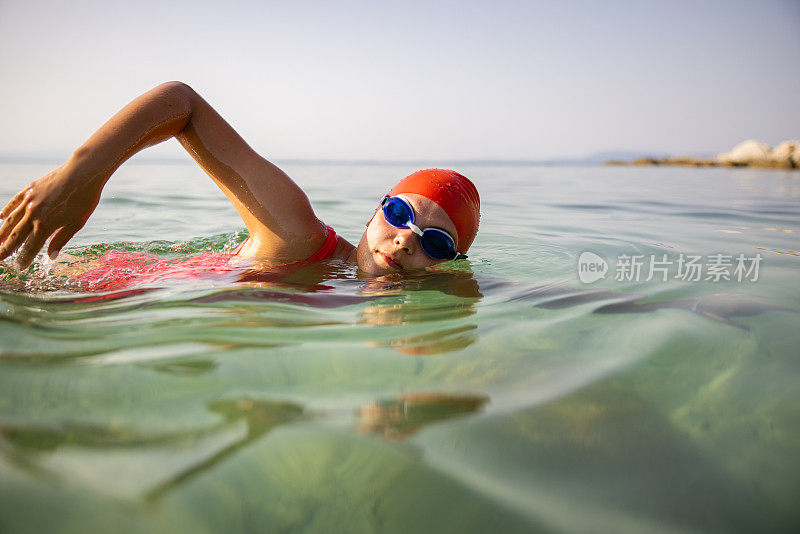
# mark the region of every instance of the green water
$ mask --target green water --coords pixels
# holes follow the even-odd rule
[[[227,280],[178,281],[102,300],[49,273],[44,259],[26,273],[0,268],[0,532],[791,532],[800,527],[800,396],[798,387],[800,335],[800,172],[714,169],[563,167],[460,165],[481,190],[483,221],[469,260],[421,277],[369,279],[340,264],[316,266],[281,284],[237,284]],[[97,213],[72,243],[78,257],[92,258],[109,249],[145,251],[180,258],[197,252],[229,250],[244,237],[241,222],[220,192],[191,164],[133,164],[122,168],[109,185]],[[415,166],[293,164],[282,167],[305,188],[320,217],[354,243],[385,188]],[[679,281],[673,264],[668,279],[615,280],[616,259],[622,254],[676,258],[680,255],[762,255],[757,279]],[[0,194],[3,198],[53,166],[43,163],[0,164]],[[578,280],[578,257],[589,250],[610,264],[606,278],[587,285]]]

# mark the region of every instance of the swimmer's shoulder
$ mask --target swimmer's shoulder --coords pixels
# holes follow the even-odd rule
[[[336,238],[337,242],[334,249],[330,254],[325,256],[325,259],[339,259],[353,263],[357,263],[355,253],[356,247],[337,233]],[[242,260],[246,260],[251,261],[259,258],[251,239],[249,237],[237,247],[231,255]]]
[[[337,235],[337,244],[334,250],[329,257],[333,259],[339,259],[351,262],[356,264],[355,253],[356,247],[339,235]]]

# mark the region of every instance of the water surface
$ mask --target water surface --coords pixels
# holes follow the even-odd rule
[[[461,165],[481,190],[483,220],[468,261],[448,264],[428,276],[370,279],[339,263],[317,266],[277,283],[237,283],[229,279],[180,280],[113,294],[90,292],[48,272],[49,262],[41,259],[26,273],[0,268],[0,531],[383,532],[712,532],[793,531],[800,525],[796,504],[800,496],[798,365],[800,290],[800,172],[714,169]],[[134,163],[123,167],[109,184],[97,212],[71,244],[78,258],[96,257],[109,250],[140,251],[181,259],[196,253],[231,250],[245,235],[241,222],[225,198],[193,163]],[[416,166],[289,163],[282,166],[307,191],[319,216],[354,243],[384,190]],[[705,266],[716,255],[762,257],[757,278],[686,281],[676,278],[678,257],[699,256]],[[5,197],[55,165],[33,162],[0,164],[0,197]],[[669,275],[616,280],[621,255],[667,260]],[[578,280],[578,258],[587,250],[609,262],[607,277],[589,285]]]

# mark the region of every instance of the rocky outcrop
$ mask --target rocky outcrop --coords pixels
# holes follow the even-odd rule
[[[763,142],[748,140],[737,145],[730,151],[719,154],[713,159],[696,158],[685,156],[665,158],[641,158],[630,162],[616,161],[607,161],[606,165],[671,165],[701,167],[715,166],[734,167],[747,167],[789,169],[800,169],[800,141],[796,140],[785,141],[773,148]]]
[[[716,160],[723,164],[742,165],[747,165],[757,161],[769,160],[771,151],[771,147],[765,143],[760,142],[753,140],[749,140],[736,145],[731,151],[720,154],[716,156]]]
[[[792,168],[800,168],[800,141],[784,141],[773,149],[767,144],[753,140],[748,140],[734,147],[731,151],[720,154],[716,157],[717,161],[724,165],[765,167]]]
[[[795,140],[791,141],[785,141],[781,143],[773,149],[770,154],[770,159],[779,162],[788,161],[792,163],[795,168],[800,168],[800,141]]]

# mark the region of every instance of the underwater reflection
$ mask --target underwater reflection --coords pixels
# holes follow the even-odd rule
[[[405,354],[414,355],[433,355],[463,349],[478,340],[476,323],[453,325],[452,321],[466,318],[476,314],[478,304],[483,297],[478,282],[471,273],[455,271],[442,271],[417,275],[388,275],[369,281],[362,290],[364,294],[384,297],[397,296],[395,300],[388,302],[385,298],[367,305],[360,315],[358,323],[381,326],[400,326],[414,324],[424,324],[429,327],[442,321],[442,326],[425,332],[405,335],[387,340],[371,341],[369,346],[387,346]],[[439,294],[435,297],[425,291],[435,291]]]
[[[419,273],[394,273],[366,280],[361,291],[366,294],[383,293],[397,291],[439,291],[445,294],[465,298],[481,299],[483,295],[480,290],[480,284],[470,271],[441,270],[439,271],[427,271]]]
[[[383,347],[391,347],[401,353],[413,356],[423,356],[440,354],[464,349],[478,340],[476,324],[449,329],[441,329],[428,333],[419,335],[398,337],[390,340],[370,342],[368,346]]]
[[[80,480],[113,494],[157,502],[167,494],[204,475],[277,428],[316,418],[297,403],[254,399],[246,396],[209,402],[205,408],[221,417],[220,421],[210,426],[175,432],[155,432],[133,426],[108,423],[79,423],[64,421],[44,425],[9,423],[0,424],[0,453],[20,470],[55,480]],[[426,426],[479,412],[489,401],[489,397],[481,394],[449,394],[429,392],[405,393],[390,399],[380,399],[356,409],[357,429],[360,433],[376,434],[390,441],[401,440],[416,433]]]
[[[54,425],[30,425],[10,423],[0,424],[0,453],[23,471],[70,477],[71,463],[48,462],[64,448],[67,457],[75,450],[90,449],[96,461],[88,465],[79,462],[78,471],[101,470],[103,466],[139,464],[135,474],[140,481],[123,480],[117,481],[123,486],[144,488],[144,497],[148,500],[156,500],[172,489],[212,468],[259,438],[280,426],[307,419],[303,406],[288,402],[259,400],[245,397],[210,402],[207,406],[208,410],[221,416],[222,420],[213,426],[168,433],[150,433],[127,426],[78,423],[64,421]],[[114,485],[114,468],[105,473],[99,473],[103,486]],[[165,452],[176,460],[169,465],[158,460]],[[200,454],[194,458],[187,445]],[[111,463],[104,463],[104,455],[111,459]]]
[[[476,413],[489,401],[489,397],[484,395],[456,395],[427,392],[401,394],[391,399],[379,400],[361,407],[359,411],[360,420],[358,427],[360,432],[377,434],[389,440],[399,440],[414,434],[424,427],[430,424]]]
[[[175,474],[167,480],[147,492],[145,497],[149,500],[156,500],[171,489],[179,486],[184,482],[206,471],[270,431],[279,426],[304,419],[304,409],[298,404],[279,402],[255,400],[246,397],[237,399],[217,401],[208,405],[209,411],[219,414],[228,424],[244,421],[247,426],[247,431],[245,436],[221,449],[211,456],[184,470]]]

